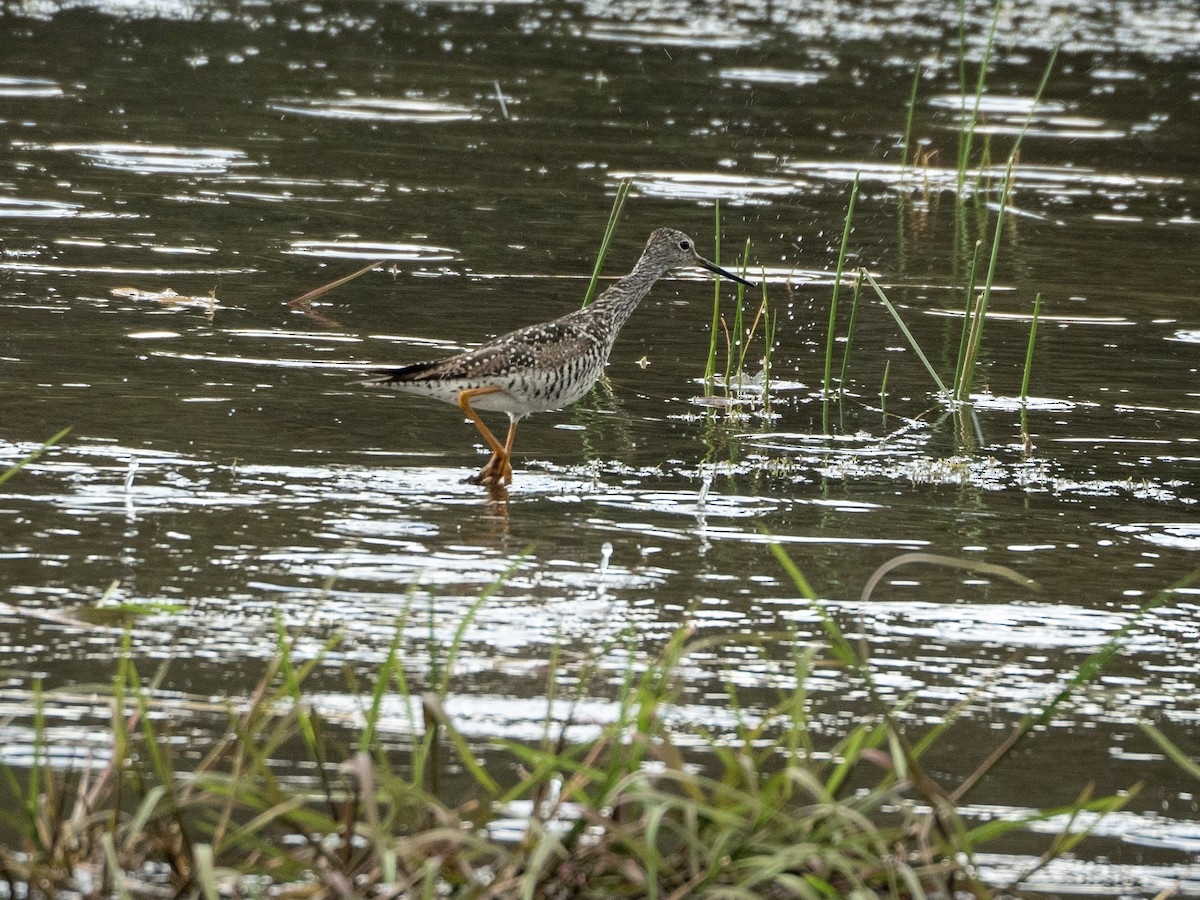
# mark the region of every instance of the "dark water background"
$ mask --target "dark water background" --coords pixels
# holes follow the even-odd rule
[[[931,770],[951,788],[1154,595],[1200,567],[1200,209],[1200,14],[1192,2],[1090,3],[1007,3],[1000,17],[977,146],[990,145],[990,191],[959,207],[952,194],[959,120],[958,9],[943,3],[198,3],[131,0],[121,3],[5,3],[0,18],[0,378],[0,463],[14,463],[65,426],[70,436],[0,490],[0,588],[3,592],[3,758],[28,757],[33,680],[53,690],[46,716],[64,766],[103,762],[107,709],[87,688],[111,679],[120,634],[45,620],[129,602],[178,606],[135,622],[132,654],[145,671],[172,659],[160,699],[176,734],[204,736],[220,724],[186,702],[247,695],[274,649],[274,618],[307,632],[304,653],[341,631],[345,638],[312,680],[313,700],[331,720],[353,726],[359,707],[343,668],[369,683],[406,606],[414,623],[403,651],[415,687],[427,678],[432,640],[448,640],[481,590],[514,568],[468,629],[449,710],[486,755],[489,739],[540,736],[548,649],[562,643],[566,678],[596,652],[612,675],[653,656],[680,623],[731,641],[685,668],[679,720],[732,728],[724,684],[733,683],[751,714],[786,688],[792,641],[819,643],[820,624],[765,547],[764,530],[782,542],[849,631],[866,635],[884,691],[906,697],[914,734],[965,700],[968,713],[933,753]],[[618,183],[634,184],[605,273],[627,270],[654,226],[683,228],[710,254],[719,199],[725,263],[746,241],[778,314],[770,417],[752,403],[738,416],[697,403],[709,342],[713,287],[687,275],[660,283],[621,336],[604,385],[573,409],[523,423],[507,508],[462,480],[484,461],[476,434],[451,407],[347,386],[366,365],[432,358],[579,305]],[[1089,780],[1102,792],[1145,785],[1076,855],[1038,876],[1055,893],[1151,895],[1173,885],[1200,894],[1198,786],[1167,762],[1137,726],[1147,718],[1197,757],[1200,586],[1189,586],[1135,624],[1124,652],[1092,687],[971,796],[979,819],[1071,802]],[[951,368],[961,329],[964,246],[990,234],[998,174],[1057,40],[1063,48],[1021,150],[973,407],[949,412],[934,398],[929,378],[878,303],[860,310],[846,400],[824,428],[819,398],[826,318],[850,182],[861,173],[850,263],[875,272],[938,369]],[[1041,591],[924,565],[896,570],[864,605],[855,599],[877,565],[907,550],[980,558],[1037,579]],[[815,726],[832,739],[871,707],[840,675],[824,671],[811,685]],[[1018,397],[1033,298],[1044,300],[1023,448]],[[1036,858],[1048,838],[1032,831],[985,857],[1000,878]],[[971,84],[986,41],[991,6],[970,3],[965,23]],[[298,311],[289,299],[383,257],[392,262]],[[922,71],[911,133],[923,156],[908,172],[900,168],[907,102],[916,66]],[[592,685],[578,734],[612,718],[612,684]],[[391,744],[406,745],[408,721],[398,706],[385,719]]]

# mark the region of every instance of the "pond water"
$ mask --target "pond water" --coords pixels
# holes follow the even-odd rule
[[[0,464],[12,465],[66,426],[70,434],[0,489],[5,759],[28,756],[34,680],[53,690],[45,715],[66,765],[103,759],[105,708],[88,687],[111,679],[122,630],[76,623],[120,603],[161,605],[133,622],[132,655],[146,673],[171,659],[160,696],[178,734],[218,727],[183,701],[247,696],[274,650],[275,617],[305,634],[303,653],[344,635],[311,682],[313,700],[330,719],[352,725],[358,709],[344,669],[368,684],[406,608],[412,621],[403,651],[415,687],[428,676],[432,641],[449,641],[482,590],[504,578],[466,630],[449,711],[486,757],[490,741],[540,736],[549,648],[562,644],[564,678],[595,656],[614,673],[653,657],[681,624],[729,641],[687,664],[679,721],[732,728],[725,683],[751,713],[774,704],[794,642],[820,643],[821,624],[766,545],[780,540],[846,628],[867,641],[883,692],[902,699],[915,734],[965,701],[967,713],[934,750],[930,770],[952,789],[1027,711],[1040,709],[1084,658],[1132,622],[1121,656],[970,797],[979,819],[1072,802],[1089,780],[1102,792],[1144,787],[1067,861],[1040,872],[1035,885],[1059,894],[1153,896],[1167,888],[1200,895],[1200,792],[1137,727],[1149,719],[1194,757],[1200,754],[1200,585],[1176,586],[1200,566],[1200,63],[1200,12],[1190,0],[1075,4],[1009,2],[1000,14],[973,157],[988,154],[979,191],[956,204],[960,25],[955,3],[322,3],[13,0],[1,13],[0,130],[9,152],[0,168]],[[604,274],[626,272],[653,227],[680,227],[711,257],[718,201],[725,265],[750,241],[750,270],[765,279],[776,323],[769,406],[704,401],[714,287],[689,271],[660,282],[620,336],[603,384],[574,408],[523,422],[507,498],[463,482],[487,459],[476,431],[450,406],[351,385],[370,366],[432,359],[579,306],[618,184],[633,183]],[[969,247],[992,235],[1006,155],[1028,119],[1006,215],[973,404],[949,409],[886,310],[864,293],[842,401],[822,415],[825,333],[850,185],[861,179],[847,265],[871,271],[944,378],[958,354]],[[832,739],[874,708],[841,674],[824,669],[811,685],[815,726]],[[918,563],[891,571],[865,603],[858,595],[878,565],[913,550],[1009,566],[1041,588]],[[1034,860],[1047,838],[1033,831],[984,858],[1000,880]],[[969,3],[963,27],[971,91],[985,47],[992,6]],[[581,734],[613,717],[612,684],[592,684],[576,726]],[[288,301],[376,260],[384,265],[306,305]],[[1027,404],[1019,396],[1035,297],[1043,299]],[[761,375],[761,326],[746,351],[749,378]],[[405,716],[384,719],[393,746],[408,742]],[[907,169],[904,141],[909,94],[919,76]],[[1032,101],[1056,43],[1062,46],[1041,102]],[[721,288],[726,325],[733,327],[734,292]],[[851,289],[844,288],[838,330],[845,335]]]

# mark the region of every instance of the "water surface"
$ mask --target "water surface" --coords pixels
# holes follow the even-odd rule
[[[16,462],[65,426],[70,436],[2,488],[4,580],[5,759],[28,758],[33,679],[58,691],[46,714],[66,766],[103,760],[107,711],[86,687],[110,679],[120,630],[63,624],[101,604],[163,604],[132,625],[133,656],[146,670],[171,659],[161,702],[246,697],[274,648],[273,621],[306,631],[302,653],[344,635],[311,684],[320,711],[351,728],[358,713],[343,667],[369,683],[406,608],[414,622],[403,653],[414,686],[428,678],[432,640],[448,640],[483,588],[505,579],[469,627],[449,712],[486,755],[490,740],[539,737],[549,647],[563,644],[566,675],[594,654],[613,675],[653,656],[681,623],[728,639],[724,649],[688,661],[678,721],[732,729],[723,685],[733,683],[750,714],[791,686],[791,646],[821,642],[820,621],[770,555],[766,534],[782,542],[848,631],[866,637],[886,695],[906,698],[914,734],[965,702],[967,715],[934,751],[930,769],[952,789],[1023,714],[1047,702],[1075,666],[1138,616],[1140,606],[1200,567],[1200,333],[1193,294],[1197,271],[1200,17],[1190,2],[1082,5],[1064,20],[1042,2],[1008,4],[999,25],[977,143],[991,149],[972,202],[957,207],[958,17],[954,5],[850,3],[792,10],[777,4],[619,3],[9,3],[4,16],[8,50],[0,64],[0,130],[9,150],[0,175],[0,360],[5,384],[0,463]],[[702,402],[713,288],[690,272],[660,283],[621,336],[604,383],[572,410],[530,418],[519,430],[516,481],[505,505],[462,480],[487,460],[475,431],[450,407],[350,385],[369,366],[434,358],[578,306],[618,183],[634,185],[605,274],[627,270],[652,227],[682,227],[710,254],[719,201],[725,264],[746,242],[778,315],[770,406]],[[1067,861],[1040,873],[1038,887],[1057,894],[1153,896],[1166,888],[1200,894],[1196,789],[1137,729],[1148,718],[1196,757],[1200,588],[1190,585],[1139,619],[1105,674],[970,797],[978,819],[1071,802],[1089,779],[1100,792],[1145,787]],[[849,262],[874,272],[940,370],[952,367],[963,319],[964,248],[985,232],[1008,147],[1027,121],[973,405],[948,411],[892,321],[876,303],[860,310],[845,398],[825,425],[820,400],[826,322],[849,186],[861,180]],[[865,603],[858,594],[876,566],[910,550],[981,559],[1038,580],[1041,590],[920,564],[895,570]],[[872,709],[860,690],[826,669],[810,683],[815,726],[831,740]],[[1031,832],[983,859],[999,882],[1041,854],[1047,837]],[[595,684],[573,726],[582,738],[614,715],[611,685]],[[1043,294],[1042,317],[1022,440],[1021,376],[1034,296]],[[983,52],[990,6],[971,4],[965,26],[970,79]],[[385,265],[307,306],[287,301],[375,260]],[[221,720],[177,703],[173,727],[208,734]],[[906,105],[916,67],[921,71],[911,133],[918,164],[903,165]],[[409,721],[399,706],[384,714],[388,743],[403,748]],[[1063,45],[1042,103],[1031,99],[1058,36]],[[746,357],[752,378],[761,372],[757,342]]]

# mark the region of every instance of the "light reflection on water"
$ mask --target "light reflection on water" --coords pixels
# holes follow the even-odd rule
[[[826,428],[820,412],[824,327],[850,181],[863,183],[848,264],[874,272],[941,370],[951,365],[963,317],[963,261],[947,248],[974,240],[983,205],[956,219],[956,8],[944,4],[777,6],[661,4],[652,18],[626,4],[423,3],[331,9],[133,1],[123,4],[25,2],[9,8],[23,24],[0,74],[0,117],[12,163],[0,181],[0,357],[8,383],[0,465],[15,463],[68,423],[73,433],[2,488],[4,585],[5,760],[29,758],[30,672],[48,680],[47,722],[62,766],[101,765],[107,709],[81,688],[109,680],[119,628],[76,624],[125,603],[160,603],[130,626],[138,662],[179,661],[156,700],[198,744],[222,726],[221,700],[242,700],[274,650],[273,617],[299,632],[298,658],[312,658],[335,632],[343,639],[315,674],[312,699],[329,721],[352,728],[361,710],[340,667],[369,682],[406,613],[405,665],[419,690],[438,642],[449,642],[482,589],[505,579],[466,630],[449,714],[477,742],[541,737],[549,646],[562,645],[565,676],[592,660],[611,679],[651,658],[679,624],[728,640],[684,664],[674,721],[734,732],[722,685],[735,684],[750,718],[794,686],[789,647],[821,644],[820,621],[766,551],[771,535],[786,546],[845,628],[869,641],[884,696],[912,698],[905,720],[920,730],[962,703],[965,734],[951,730],[937,769],[953,782],[1012,722],[1052,697],[1073,665],[1132,622],[1125,651],[1072,709],[1064,709],[1021,766],[995,775],[999,796],[966,809],[980,820],[1073,800],[1080,785],[1040,783],[1066,758],[1122,787],[1147,779],[1145,793],[1037,884],[1060,893],[1195,891],[1196,809],[1176,770],[1138,743],[1137,721],[1151,715],[1184,741],[1197,724],[1197,589],[1183,586],[1141,620],[1136,608],[1197,566],[1196,331],[1188,317],[1197,207],[1194,55],[1200,20],[1189,2],[1086,5],[1060,29],[1037,3],[1007,5],[977,139],[991,142],[991,163],[967,173],[994,200],[1008,139],[1031,114],[989,312],[987,344],[970,416],[943,411],[890,318],[861,309],[847,394]],[[757,344],[746,376],[701,397],[714,289],[692,272],[661,282],[620,339],[605,386],[572,410],[522,423],[516,484],[505,500],[461,482],[481,465],[476,436],[451,407],[365,393],[347,384],[369,367],[435,357],[578,306],[615,186],[628,176],[634,188],[604,276],[627,270],[651,226],[677,224],[711,247],[713,203],[720,201],[726,263],[752,238],[751,267],[780,313],[767,413]],[[869,604],[853,600],[876,565],[915,549],[1004,563],[1043,583],[1037,595],[966,573],[907,568],[884,581]],[[815,728],[830,739],[871,711],[862,689],[840,672],[822,668],[811,680]],[[586,738],[616,715],[605,684],[582,697],[570,737]],[[287,301],[375,259],[394,260],[299,311]],[[1018,396],[1034,293],[1045,298],[1029,399]],[[1061,32],[1064,57],[1043,101],[1030,103],[1046,50]],[[900,153],[912,66],[923,74],[907,166]],[[399,747],[410,737],[409,710],[389,697],[382,730]],[[967,11],[969,55],[979,55],[990,3]],[[982,858],[999,880],[1033,862],[1016,852]],[[96,64],[46,68],[69,45]],[[732,329],[729,286],[720,311]]]
[[[203,147],[188,147],[134,143],[57,143],[46,146],[30,145],[20,148],[29,154],[45,150],[74,153],[93,166],[138,174],[221,174],[235,167],[254,164],[243,151]]]
[[[267,104],[270,109],[283,113],[340,120],[394,122],[431,122],[438,123],[473,120],[480,117],[469,108],[446,103],[417,99],[372,97],[340,97],[328,99],[310,99],[276,100]]]

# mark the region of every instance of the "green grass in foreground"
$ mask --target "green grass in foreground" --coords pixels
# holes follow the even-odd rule
[[[732,687],[728,698],[739,724],[733,737],[671,724],[682,663],[730,637],[694,638],[686,627],[675,632],[651,663],[627,667],[613,721],[579,744],[564,739],[571,721],[546,720],[543,740],[535,745],[502,743],[486,769],[444,709],[461,640],[488,593],[481,596],[447,646],[438,649],[427,695],[412,691],[401,655],[407,616],[402,616],[373,686],[349,685],[361,701],[361,727],[350,741],[334,738],[305,697],[305,682],[337,639],[302,664],[294,656],[296,637],[278,627],[277,650],[250,699],[227,708],[227,728],[184,770],[160,735],[170,718],[123,648],[112,683],[111,758],[102,769],[71,773],[51,765],[40,691],[35,693],[33,766],[0,765],[7,802],[1,804],[0,887],[10,897],[79,893],[119,897],[317,896],[364,897],[853,897],[994,896],[976,874],[973,859],[978,846],[1044,817],[1117,810],[1131,795],[1094,798],[1083,785],[1076,804],[1019,819],[972,824],[957,812],[969,790],[1117,654],[1140,615],[1062,681],[1062,688],[1045,708],[1033,711],[958,785],[939,784],[921,767],[921,757],[951,726],[964,707],[949,710],[944,722],[919,734],[899,720],[907,700],[883,700],[875,690],[870,661],[844,634],[781,547],[776,557],[820,618],[827,642],[823,650],[790,640],[793,687],[781,690],[771,710],[743,710]],[[814,732],[805,686],[814,669],[833,666],[873,698],[874,712],[834,742]],[[384,752],[379,737],[380,711],[389,694],[410,712],[411,750],[399,757]],[[1089,827],[1053,838],[1035,869],[1076,845],[1100,819],[1086,816]],[[283,778],[277,761],[301,755],[317,774],[300,786]],[[555,650],[548,661],[547,700],[560,700],[560,660]],[[585,696],[603,648],[575,676],[579,697]],[[888,564],[969,564],[913,553]],[[704,770],[681,747],[698,739],[708,747]],[[459,772],[454,799],[441,784],[451,770]],[[988,565],[988,575],[1013,578],[1015,573]],[[508,819],[507,839],[492,827]],[[1166,591],[1142,610],[1166,603]]]

